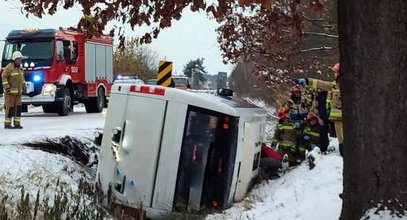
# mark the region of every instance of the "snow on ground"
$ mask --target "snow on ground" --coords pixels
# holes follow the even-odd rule
[[[0,172],[0,194],[6,194],[10,196],[18,197],[22,187],[34,197],[39,189],[42,193],[46,190],[47,192],[52,194],[58,188],[55,184],[59,181],[59,185],[66,189],[76,191],[78,191],[77,184],[81,178],[88,180],[94,178],[80,166],[64,156],[56,154],[52,154],[39,150],[33,150],[25,147],[17,146],[0,146],[0,161],[2,161]]]
[[[102,130],[104,125],[104,118],[102,113],[96,113],[88,114],[83,107],[77,107],[74,109],[74,113],[67,116],[59,116],[56,114],[48,113],[50,114],[43,113],[40,107],[30,108],[28,113],[23,113],[21,125],[25,128],[21,130],[10,130],[0,129],[0,145],[12,145],[42,140],[46,138],[56,138],[67,135],[79,138],[87,138],[91,137],[92,140],[96,129]],[[2,125],[4,116],[4,112],[0,112],[0,121]]]
[[[30,108],[28,113],[23,113],[22,120],[23,130],[10,130],[0,129],[0,160],[2,164],[0,171],[0,198],[7,194],[15,198],[19,198],[21,194],[20,192],[22,187],[31,194],[33,199],[39,189],[42,196],[49,196],[52,198],[54,193],[62,186],[65,190],[76,192],[78,189],[79,181],[82,179],[89,183],[94,181],[94,170],[87,167],[76,162],[71,158],[60,154],[50,153],[41,150],[28,147],[28,143],[46,143],[51,139],[56,143],[67,136],[74,138],[87,145],[94,140],[95,134],[103,129],[104,123],[104,118],[102,113],[87,114],[83,107],[75,107],[74,112],[68,116],[61,117],[54,114],[47,114],[43,113],[41,108]],[[0,112],[0,120],[2,125],[4,116],[4,112]],[[59,180],[59,186],[56,185]]]
[[[395,213],[391,211],[386,207],[384,207],[380,204],[378,204],[378,206],[379,207],[368,210],[362,218],[364,220],[407,220],[407,216],[404,215],[404,216],[399,213]]]
[[[342,200],[338,197],[342,190],[342,178],[343,161],[337,152],[326,155],[321,155],[316,158],[316,167],[310,171],[305,163],[294,169],[287,171],[281,178],[267,182],[263,182],[255,187],[248,197],[241,202],[234,204],[232,208],[226,210],[221,214],[216,214],[207,216],[207,220],[233,219],[250,220],[248,219],[265,220],[291,219],[307,220],[316,219],[330,220],[338,219],[340,215],[342,204]],[[337,145],[336,139],[332,140],[331,145]]]

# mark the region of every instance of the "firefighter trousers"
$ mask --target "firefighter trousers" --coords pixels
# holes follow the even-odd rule
[[[343,144],[344,142],[343,129],[343,125],[342,121],[337,120],[339,121],[334,121],[335,131],[336,129],[336,135],[338,139],[339,144]]]
[[[12,120],[14,119],[14,126],[16,126],[20,125],[21,117],[22,106],[21,95],[10,94],[6,93],[4,96],[5,114],[5,118],[4,125],[6,126],[11,125]]]

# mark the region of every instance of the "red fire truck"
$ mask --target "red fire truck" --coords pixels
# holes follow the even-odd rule
[[[23,55],[22,67],[25,71],[26,90],[22,97],[23,107],[32,104],[36,106],[42,106],[44,113],[57,113],[61,116],[68,115],[73,109],[73,104],[84,103],[87,112],[101,112],[106,105],[113,81],[113,41],[111,37],[106,36],[87,38],[85,33],[78,32],[71,29],[64,29],[60,28],[59,30],[53,29],[37,29],[15,30],[11,31],[6,38],[2,59],[2,69],[10,62],[14,51],[20,51]]]

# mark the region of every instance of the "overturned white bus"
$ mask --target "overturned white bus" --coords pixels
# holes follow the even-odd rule
[[[159,211],[198,213],[208,208],[222,209],[243,198],[253,178],[257,175],[262,143],[265,131],[266,111],[253,105],[227,97],[196,93],[170,88],[146,85],[113,85],[104,131],[97,174],[98,185],[102,192],[105,205],[123,208],[123,210],[136,209],[141,201],[148,215],[152,216]]]

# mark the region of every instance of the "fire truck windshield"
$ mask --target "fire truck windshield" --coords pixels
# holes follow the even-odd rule
[[[174,77],[173,79],[176,86],[187,86],[187,79],[185,78],[176,78]]]
[[[3,52],[3,60],[10,60],[12,59],[12,55],[14,51],[20,51],[23,55],[23,59],[34,60],[51,60],[53,59],[54,47],[54,42],[53,40],[50,40],[46,41],[15,41],[9,42],[11,41],[6,41]]]

